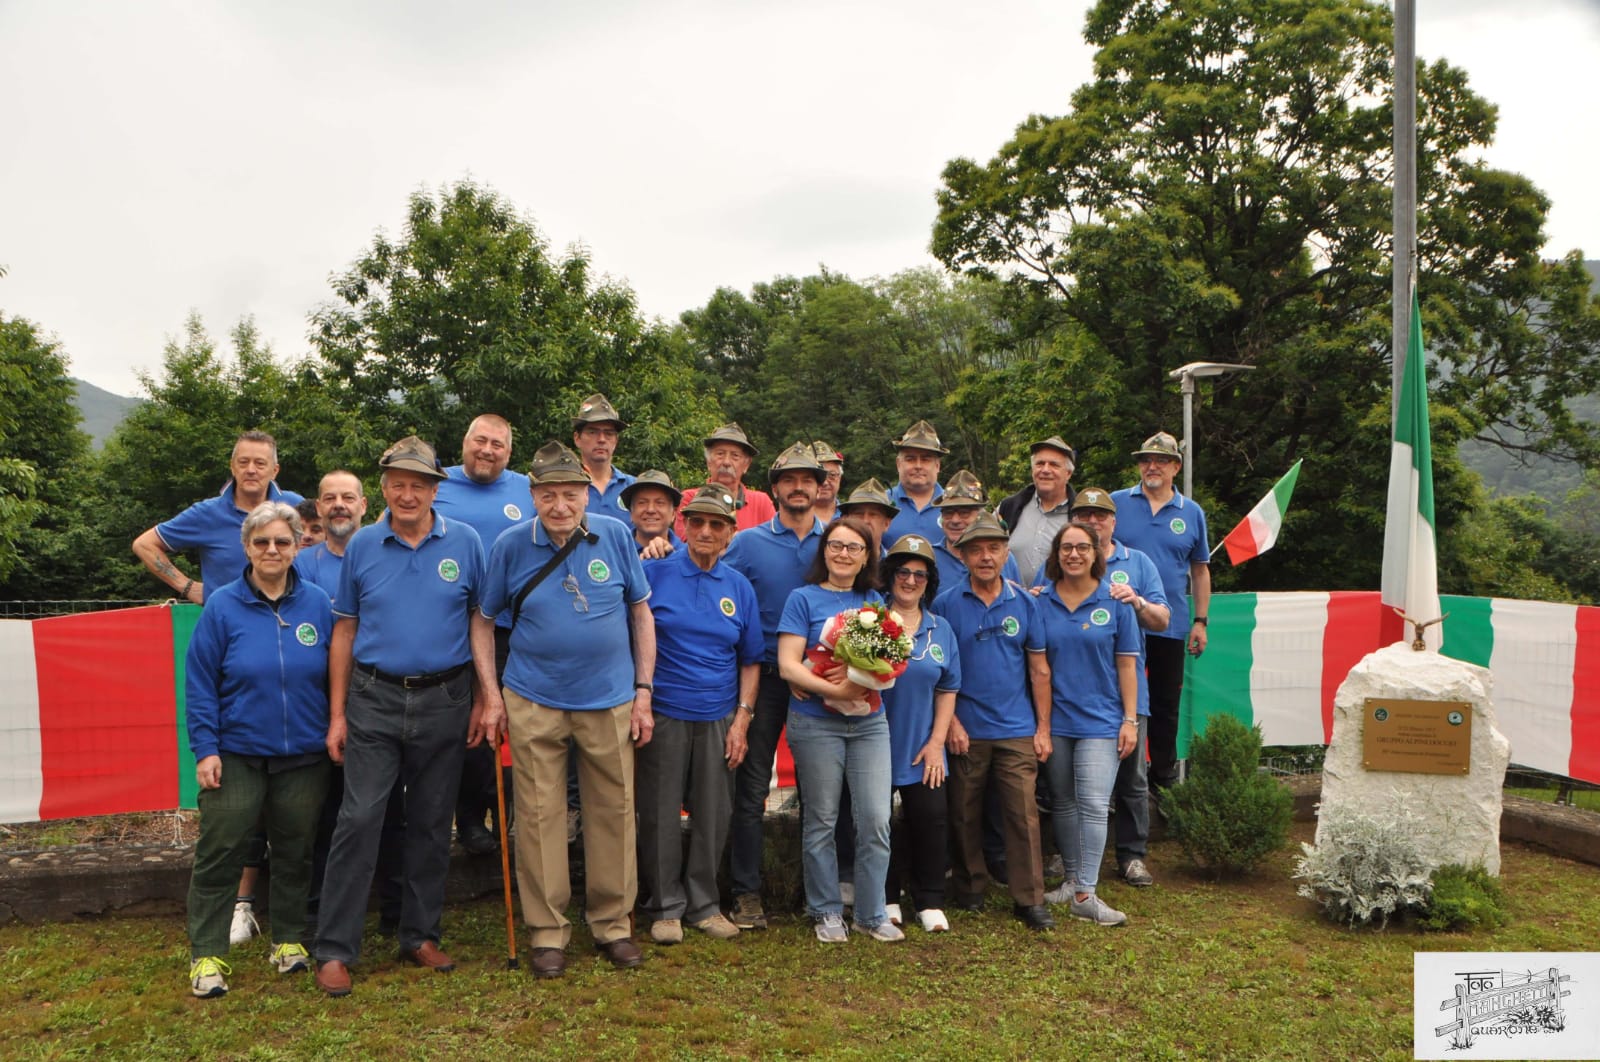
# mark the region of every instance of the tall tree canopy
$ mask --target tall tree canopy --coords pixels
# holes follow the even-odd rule
[[[1343,514],[1338,536],[1307,524],[1306,550],[1257,569],[1275,585],[1363,585],[1377,578],[1376,541],[1349,532],[1382,528],[1381,476],[1350,475],[1357,454],[1381,459],[1387,411],[1391,180],[1391,16],[1385,5],[1362,0],[1101,0],[1087,15],[1085,35],[1097,47],[1094,79],[1074,92],[1067,115],[1030,117],[988,163],[956,158],[945,168],[932,249],[949,267],[1003,278],[1035,305],[1039,330],[1052,336],[1052,356],[1015,372],[1003,396],[1031,388],[1010,419],[1021,422],[1053,395],[1087,420],[1111,470],[1146,433],[1179,424],[1178,396],[1166,373],[1190,361],[1243,362],[1259,371],[1215,386],[1197,421],[1198,493],[1226,516],[1242,513],[1297,457],[1307,459],[1295,505],[1300,513]],[[1573,419],[1563,399],[1600,387],[1600,316],[1576,256],[1554,265],[1539,261],[1547,201],[1524,177],[1487,168],[1474,155],[1494,134],[1495,109],[1469,89],[1461,72],[1441,62],[1419,66],[1419,254],[1425,328],[1438,365],[1435,407],[1451,420],[1445,435],[1500,439],[1571,456],[1600,454],[1600,428]],[[1441,487],[1441,521],[1448,523],[1450,498],[1466,496],[1446,483]],[[1092,388],[1092,411],[1078,392]]]
[[[690,356],[665,327],[642,320],[631,291],[621,284],[594,281],[587,257],[578,249],[554,258],[533,223],[493,192],[464,181],[432,195],[421,191],[411,196],[404,233],[398,240],[380,234],[348,270],[333,279],[335,300],[314,314],[312,339],[326,377],[363,416],[379,446],[412,431],[432,441],[444,456],[454,456],[468,423],[480,411],[500,412],[533,445],[549,435],[570,442],[570,417],[587,394],[602,390],[630,423],[618,457],[631,470],[650,466],[701,465],[696,440],[717,423],[715,399],[693,388]]]

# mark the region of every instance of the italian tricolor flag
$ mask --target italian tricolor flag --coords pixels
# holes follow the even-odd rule
[[[1380,597],[1386,608],[1380,618],[1386,642],[1410,637],[1409,626],[1402,634],[1393,608],[1400,608],[1413,620],[1427,622],[1443,616],[1437,586],[1437,560],[1429,418],[1419,301],[1413,287],[1409,341],[1395,419],[1388,491]],[[1436,624],[1423,632],[1427,648],[1438,651],[1444,631]]]
[[[1379,614],[1388,610],[1377,593],[1369,592],[1224,594],[1212,596],[1207,652],[1187,662],[1178,755],[1186,757],[1190,738],[1215,714],[1227,714],[1261,726],[1268,745],[1316,745],[1331,740],[1334,695],[1350,669],[1368,653],[1380,647]],[[1440,603],[1449,616],[1442,647],[1443,654],[1488,668],[1494,673],[1493,696],[1499,728],[1511,739],[1513,763],[1600,783],[1600,608],[1515,600],[1446,596]]]
[[[1278,539],[1303,460],[1297,460],[1292,467],[1225,538],[1222,544],[1227,550],[1230,562],[1236,566],[1272,548]]]
[[[0,692],[0,822],[30,821],[195,806],[197,786],[184,723],[185,653],[201,608],[185,605],[131,609],[46,619],[0,621],[0,672],[7,680]]]

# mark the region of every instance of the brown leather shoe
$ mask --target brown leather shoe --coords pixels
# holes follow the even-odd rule
[[[616,967],[620,969],[634,968],[642,964],[644,956],[642,951],[632,939],[627,937],[595,945],[598,951],[603,955]]]
[[[566,968],[567,958],[563,948],[537,947],[532,950],[531,967],[535,977],[543,979],[552,979],[562,977]]]
[[[440,973],[451,972],[455,967],[455,962],[432,941],[425,941],[416,949],[401,949],[399,956],[402,960]]]
[[[350,995],[352,990],[352,983],[349,971],[345,963],[337,960],[329,960],[318,965],[315,976],[316,986],[330,997],[342,997]]]

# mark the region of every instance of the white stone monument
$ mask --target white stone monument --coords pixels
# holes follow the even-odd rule
[[[1323,823],[1351,815],[1406,823],[1413,833],[1417,854],[1432,865],[1479,864],[1496,877],[1500,866],[1499,841],[1503,780],[1510,758],[1510,742],[1496,727],[1491,697],[1492,677],[1489,670],[1428,651],[1414,651],[1407,642],[1399,642],[1371,653],[1353,668],[1336,693],[1332,739],[1325,756],[1317,845],[1325,843]],[[1471,708],[1470,764],[1466,772],[1456,775],[1368,769],[1365,765],[1363,727],[1368,724],[1368,697],[1408,701],[1461,702]]]

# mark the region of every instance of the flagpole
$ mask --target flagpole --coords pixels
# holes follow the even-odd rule
[[[1394,0],[1394,105],[1393,128],[1394,182],[1393,195],[1392,372],[1391,427],[1398,421],[1399,401],[1411,328],[1410,315],[1416,239],[1416,97],[1415,0]]]

